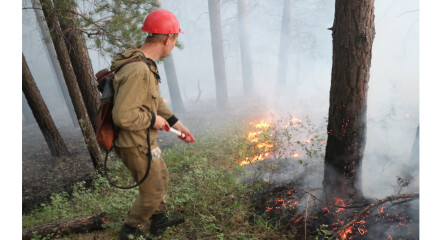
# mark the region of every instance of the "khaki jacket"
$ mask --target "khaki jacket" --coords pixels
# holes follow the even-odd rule
[[[147,129],[150,127],[152,118],[152,111],[155,115],[159,115],[166,119],[175,118],[172,112],[165,104],[160,94],[159,85],[159,79],[156,78],[152,71],[157,72],[157,67],[153,60],[149,59],[151,62],[151,72],[145,62],[141,61],[129,63],[121,68],[115,75],[113,84],[115,92],[114,99],[114,105],[112,113],[114,124],[119,128],[119,132],[115,142],[116,147],[147,147]],[[135,47],[126,50],[115,57],[112,61],[111,70],[113,71],[122,65],[129,59],[140,56],[144,54]],[[156,139],[158,134],[157,130],[151,128],[150,135],[151,148],[153,149],[158,146]]]

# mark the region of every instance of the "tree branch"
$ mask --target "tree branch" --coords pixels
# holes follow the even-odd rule
[[[343,226],[338,229],[329,239],[330,240],[335,239],[338,235],[338,234],[346,229],[351,225],[359,221],[368,210],[373,207],[383,204],[387,202],[396,200],[400,199],[413,200],[417,198],[419,198],[419,193],[414,193],[410,194],[406,194],[396,195],[389,196],[383,199],[376,202],[370,204],[357,214],[355,216],[352,220]]]

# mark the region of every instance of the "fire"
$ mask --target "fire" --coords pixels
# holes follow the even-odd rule
[[[350,227],[346,229],[340,233],[340,237],[343,239],[347,239],[347,236],[353,232],[352,228],[353,228],[351,225]]]
[[[297,153],[294,153],[292,157],[295,158],[297,158],[301,156]]]
[[[274,145],[271,143],[267,141],[262,140],[260,136],[264,131],[250,131],[247,136],[247,140],[251,143],[255,143],[255,145],[254,146],[261,151],[254,156],[252,157],[245,157],[245,158],[241,160],[240,165],[243,166],[251,163],[256,161],[260,161],[266,159],[272,152]],[[265,120],[263,119],[262,121],[256,123],[254,122],[249,123],[255,128],[265,130],[271,126],[271,124]]]
[[[167,103],[169,101],[165,98],[163,98],[164,103]]]
[[[392,236],[386,232],[385,232],[387,235],[387,239],[392,240]]]
[[[295,123],[302,123],[302,120],[294,117],[294,118],[291,119],[290,122]]]
[[[265,129],[269,127],[271,125],[268,123],[263,119],[261,122],[254,125],[255,128],[261,128]]]
[[[336,202],[335,205],[343,207],[347,207],[346,206],[343,199],[341,198],[335,198]],[[335,211],[338,212],[345,210],[344,208],[339,208]]]

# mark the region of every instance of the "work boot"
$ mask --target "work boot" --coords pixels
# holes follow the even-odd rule
[[[120,232],[120,240],[133,240],[138,239],[142,236],[145,240],[150,240],[152,239],[148,237],[137,227],[132,227],[126,224],[124,224]]]
[[[169,217],[164,213],[159,213],[161,214],[154,214],[151,218],[150,233],[154,235],[160,235],[169,227],[174,226],[180,224],[184,222],[184,217],[180,215]]]

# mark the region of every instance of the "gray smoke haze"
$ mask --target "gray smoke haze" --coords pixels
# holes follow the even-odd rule
[[[419,2],[410,0],[375,1],[375,14],[376,34],[373,45],[373,55],[369,86],[367,119],[368,123],[367,142],[363,163],[363,191],[366,196],[378,198],[395,193],[397,184],[397,176],[405,177],[414,176],[410,186],[414,191],[418,191],[418,173],[414,172],[409,158],[419,120]],[[332,58],[332,39],[329,29],[333,25],[334,1],[307,0],[294,2],[292,14],[291,37],[291,47],[282,51],[289,51],[286,94],[280,95],[274,94],[277,72],[283,0],[266,1],[262,0],[248,1],[248,26],[256,94],[271,106],[273,113],[284,113],[289,112],[302,117],[308,116],[315,122],[321,124],[328,113]],[[212,57],[208,8],[207,0],[182,1],[178,0],[162,0],[163,7],[175,13],[185,34],[178,35],[184,46],[184,50],[174,49],[173,56],[184,103],[188,105],[195,99],[198,93],[197,85],[199,81],[202,92],[201,100],[213,100],[215,96],[215,83]],[[56,120],[67,114],[65,106],[58,104],[63,101],[58,92],[38,28],[33,10],[23,10],[23,26],[22,38],[23,50],[35,79],[50,110]],[[236,0],[222,0],[221,5],[221,17],[229,99],[243,96],[240,50]],[[90,54],[95,72],[110,65],[111,56],[100,56],[91,49]],[[161,86],[163,97],[170,99],[163,64],[159,64],[159,70],[163,79]],[[30,0],[22,0],[23,6],[30,6]]]

